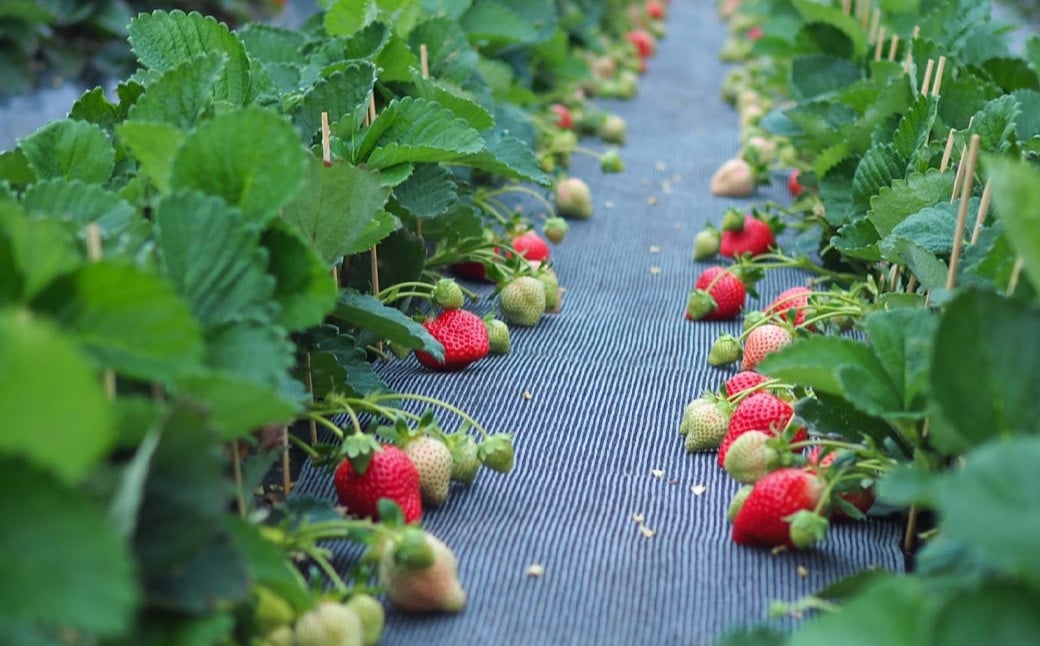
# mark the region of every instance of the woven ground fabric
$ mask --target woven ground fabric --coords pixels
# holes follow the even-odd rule
[[[737,115],[718,98],[725,67],[716,58],[725,35],[709,0],[676,0],[670,5],[669,34],[650,63],[637,100],[605,104],[628,120],[630,142],[621,152],[628,168],[622,175],[601,175],[594,160],[576,156],[572,172],[590,183],[597,209],[589,222],[573,222],[567,240],[554,250],[554,265],[566,290],[562,314],[546,317],[535,330],[514,330],[510,355],[482,361],[459,374],[433,374],[411,359],[378,368],[393,388],[443,398],[472,413],[493,432],[514,432],[518,459],[513,474],[482,473],[474,487],[454,489],[446,506],[426,512],[423,525],[454,548],[469,601],[462,615],[414,617],[390,611],[383,644],[402,644],[710,644],[728,628],[763,621],[771,600],[794,600],[869,565],[902,570],[898,524],[880,520],[833,527],[827,542],[811,552],[778,554],[733,545],[724,512],[738,485],[717,467],[715,454],[687,454],[677,430],[684,404],[705,389],[715,389],[729,373],[706,365],[706,352],[717,333],[739,331],[739,322],[687,322],[682,318],[687,294],[703,265],[691,261],[693,235],[710,219],[717,222],[725,208],[750,202],[712,197],[708,187],[712,173],[738,146]],[[329,476],[305,467],[296,492],[334,498]],[[805,277],[773,273],[759,288],[764,303]],[[639,513],[656,535],[646,538],[632,516]],[[785,199],[778,187],[753,199]],[[527,576],[529,565],[542,565],[542,577]]]

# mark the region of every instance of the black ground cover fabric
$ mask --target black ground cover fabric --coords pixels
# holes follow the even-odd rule
[[[576,155],[572,171],[590,183],[596,207],[591,221],[574,222],[565,242],[554,250],[554,265],[566,291],[562,314],[546,317],[535,330],[513,329],[513,351],[505,357],[489,358],[458,374],[425,372],[413,358],[379,368],[393,389],[441,397],[467,410],[494,432],[514,432],[518,459],[513,474],[482,472],[475,486],[454,488],[447,505],[424,513],[424,526],[452,546],[460,561],[460,577],[470,599],[462,615],[413,617],[390,611],[383,644],[708,644],[728,628],[764,621],[771,600],[792,601],[863,567],[903,568],[898,523],[882,520],[833,527],[827,542],[812,552],[779,554],[737,546],[730,539],[724,512],[738,485],[717,466],[715,454],[687,454],[677,431],[684,404],[705,389],[715,389],[731,372],[708,367],[705,357],[712,340],[721,331],[739,332],[739,322],[688,322],[682,319],[686,296],[703,264],[692,262],[692,237],[709,219],[716,222],[727,207],[752,201],[714,198],[708,182],[716,167],[738,150],[737,115],[718,98],[725,67],[715,58],[725,34],[708,0],[677,0],[672,3],[668,31],[634,101],[604,103],[628,120],[629,144],[621,151],[628,170],[622,175],[600,175],[595,160]],[[329,476],[305,467],[296,492],[335,498]],[[763,303],[804,278],[794,273],[770,276],[759,288]],[[779,181],[751,199],[786,199]],[[639,512],[656,535],[645,537],[632,517]],[[541,578],[526,575],[533,563],[545,567]]]

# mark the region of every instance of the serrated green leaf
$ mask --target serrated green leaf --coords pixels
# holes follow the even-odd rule
[[[458,117],[468,122],[471,127],[479,131],[484,131],[494,126],[494,118],[488,111],[463,90],[441,81],[434,79],[423,79],[419,70],[412,70],[412,81],[415,87],[416,96],[433,101],[440,105],[449,109]]]
[[[1040,312],[990,292],[972,289],[959,295],[946,307],[935,335],[930,381],[933,401],[947,423],[934,429],[933,437],[937,445],[951,452],[960,451],[996,438],[1019,434],[1037,434],[1035,420],[1040,418],[1040,398],[1036,398],[1034,385],[1040,376]]]
[[[33,300],[34,309],[60,322],[65,330],[102,366],[128,376],[144,380],[166,381],[193,369],[201,359],[203,347],[199,329],[187,304],[159,277],[127,265],[99,262],[87,265],[56,280]]]
[[[339,163],[327,168],[317,159],[311,161],[304,190],[283,209],[283,220],[298,230],[330,266],[339,258],[368,248],[392,230],[393,222],[380,215],[390,191],[381,186],[378,178],[371,173],[345,163]]]
[[[446,169],[434,164],[420,164],[407,180],[395,188],[394,197],[398,205],[415,217],[423,219],[436,217],[445,213],[458,199],[454,175]]]
[[[173,162],[187,135],[172,124],[128,121],[116,126],[116,132],[123,144],[129,147],[140,166],[141,171],[149,177],[160,191],[165,192],[169,190]]]
[[[354,33],[345,40],[344,55],[345,59],[358,59],[371,60],[375,58],[389,42],[392,32],[388,26],[381,22],[373,22]]]
[[[19,461],[4,458],[0,475],[4,493],[0,497],[0,513],[19,520],[8,525],[0,536],[0,549],[20,556],[5,565],[0,591],[6,600],[0,614],[0,624],[23,623],[56,631],[69,630],[92,636],[120,634],[131,626],[139,596],[132,558],[127,545],[94,501],[78,487],[65,486],[47,474]],[[77,576],[71,576],[60,586],[40,585],[53,576],[53,567],[57,562],[75,570]],[[52,427],[41,433],[40,438],[68,451],[53,434],[59,427]],[[64,425],[79,422],[78,415],[64,419]]]
[[[443,359],[443,346],[421,325],[394,308],[385,305],[375,297],[347,289],[341,292],[335,312],[333,316],[349,325],[373,332],[381,339],[385,339],[411,349],[418,349],[429,353],[439,360]]]
[[[843,32],[848,38],[852,44],[853,53],[857,57],[863,56],[867,50],[866,34],[855,18],[844,14],[840,8],[820,4],[811,0],[793,0],[792,4],[802,17],[806,23],[821,23],[829,25]]]
[[[140,219],[135,208],[116,194],[96,184],[87,184],[78,180],[66,181],[56,179],[39,182],[29,187],[23,195],[23,206],[27,213],[71,221],[82,227],[89,223],[97,223],[104,238],[118,235]]]
[[[196,124],[204,111],[212,105],[213,88],[225,66],[226,57],[218,52],[197,56],[167,70],[155,81],[149,84],[144,93],[129,110],[129,120],[169,123],[183,130],[187,130]]]
[[[852,184],[853,202],[854,206],[861,211],[867,208],[873,196],[877,195],[882,188],[890,186],[895,179],[904,177],[907,160],[897,153],[892,144],[878,144],[869,149],[857,165]]]
[[[1016,121],[1020,112],[1020,107],[1016,98],[1011,95],[1004,95],[987,103],[983,108],[976,113],[969,133],[980,135],[980,150],[991,152],[1005,152],[1015,143]]]
[[[374,371],[365,349],[359,346],[353,336],[341,333],[336,326],[326,324],[308,330],[303,336],[301,344],[309,349],[310,357],[309,364],[313,396],[320,398],[331,392],[339,392],[349,395],[362,396],[389,389],[381,376]],[[298,366],[297,371],[306,370],[306,366]],[[298,376],[305,381],[306,375],[302,374]]]
[[[341,120],[345,120],[344,133],[338,128],[334,130],[343,137],[352,135],[368,107],[369,99],[376,81],[376,69],[369,61],[360,61],[347,64],[342,71],[338,71],[319,81],[306,92],[293,117],[303,136],[305,143],[310,143],[321,127],[321,112],[327,112],[330,124],[335,124]]]
[[[223,326],[207,335],[206,364],[217,370],[274,388],[278,387],[283,377],[293,364],[293,345],[288,339],[284,329],[262,322],[243,321]]]
[[[832,170],[848,158],[850,154],[848,146],[845,142],[838,142],[820,151],[813,163],[813,169],[816,175],[820,178],[824,178]]]
[[[840,396],[817,392],[813,397],[800,400],[796,406],[796,413],[811,429],[820,434],[837,435],[855,442],[862,441],[863,437],[869,437],[881,444],[888,438],[896,437],[892,428],[879,417],[865,414],[854,407]]]
[[[1016,91],[1012,93],[1019,104],[1020,112],[1016,122],[1016,137],[1021,142],[1025,142],[1035,136],[1040,134],[1040,92],[1026,89]]]
[[[149,14],[141,14],[132,20],[128,28],[129,41],[135,54],[145,67],[160,72],[165,72],[203,55],[222,54],[226,56],[225,66],[214,89],[214,98],[239,106],[246,105],[253,97],[250,64],[244,45],[223,23],[219,23],[212,17],[193,12],[189,14],[176,10],[169,12],[157,10]]]
[[[262,235],[261,245],[268,250],[269,262],[267,270],[276,280],[274,297],[280,306],[276,322],[286,329],[292,331],[305,329],[321,323],[325,316],[334,306],[337,295],[337,289],[325,260],[292,225],[277,219]]]
[[[21,149],[17,148],[9,151],[0,152],[0,181],[5,181],[14,186],[19,186],[29,184],[37,180],[37,176],[31,167],[25,154]]]
[[[911,273],[926,290],[941,289],[945,287],[948,270],[947,265],[933,253],[924,248],[910,239],[899,237],[894,234],[886,238],[884,245],[886,259],[905,265]]]
[[[1006,231],[1006,238],[1023,264],[1023,270],[1035,289],[1040,290],[1040,216],[1035,208],[1040,201],[1040,171],[1025,163],[996,158],[987,158],[985,165],[992,188],[995,208]]]
[[[941,200],[948,200],[953,189],[954,173],[950,171],[942,173],[935,169],[929,169],[925,174],[913,173],[905,178],[896,179],[890,186],[882,188],[870,201],[870,211],[866,215],[882,237],[890,234],[896,225],[907,217],[928,206],[932,206]]]
[[[1001,57],[999,58],[992,58],[984,62],[982,66],[998,86],[1006,92],[1012,92],[1023,89],[1040,90],[1040,80],[1035,72],[1024,59],[1015,57]]]
[[[306,37],[302,32],[260,23],[247,23],[236,33],[244,46],[248,55],[265,63],[302,64],[301,50],[306,43]]]
[[[839,376],[840,369],[852,365],[863,365],[876,374],[884,376],[884,371],[869,347],[861,342],[846,338],[830,336],[815,336],[797,339],[789,345],[768,355],[756,368],[763,374],[781,379],[787,382],[811,387],[818,392],[849,398]],[[872,388],[888,391],[890,387],[886,378],[877,381]],[[885,391],[876,398],[883,399],[891,394]]]
[[[941,97],[938,108],[939,117],[949,127],[966,128],[971,117],[989,101],[1003,94],[989,79],[968,68],[956,65],[952,61],[948,61],[947,72],[941,90]]]
[[[93,123],[100,126],[107,131],[111,133],[113,126],[125,118],[125,108],[109,102],[105,94],[104,88],[96,87],[85,92],[74,102],[69,114],[70,119]]]
[[[224,198],[228,203],[238,206],[249,219],[264,223],[277,215],[279,208],[291,200],[300,189],[304,180],[308,155],[300,143],[296,131],[288,121],[272,112],[254,107],[223,114],[201,124],[185,141],[172,164],[171,187],[193,189]]]
[[[830,243],[844,255],[853,258],[875,262],[882,260],[878,244],[879,238],[876,228],[867,218],[863,217],[842,226],[836,235],[831,238]]]
[[[462,157],[458,162],[507,178],[536,183],[544,186],[549,184],[549,179],[539,167],[537,159],[529,146],[517,138],[498,131],[486,138],[484,151]]]
[[[325,31],[331,36],[350,36],[378,18],[378,4],[373,0],[337,0],[326,12],[323,20]]]
[[[255,379],[218,371],[209,371],[179,379],[173,389],[178,397],[192,403],[208,414],[210,423],[219,431],[220,439],[226,441],[247,436],[257,429],[269,424],[290,422],[300,409],[296,402],[284,398],[271,386],[258,383]]]
[[[841,89],[861,79],[860,68],[847,59],[821,54],[814,54],[796,58],[792,61],[789,83],[793,95],[799,100],[809,100]]]
[[[473,3],[474,0],[421,0],[421,5],[426,12],[433,16],[441,16],[456,19],[460,18]]]
[[[100,126],[86,122],[64,119],[49,123],[28,137],[19,141],[19,145],[36,177],[41,179],[56,178],[70,180],[77,179],[89,183],[105,183],[111,175],[115,164],[115,152],[111,142],[105,132]]]
[[[460,25],[466,30],[473,42],[491,41],[497,45],[527,43],[533,42],[539,35],[533,26],[508,7],[494,0],[484,0],[471,6],[459,20]]]
[[[912,159],[927,142],[937,116],[938,102],[938,97],[934,95],[920,96],[903,116],[894,134],[892,143],[897,154],[907,160]]]
[[[926,207],[920,211],[907,217],[894,227],[889,237],[901,237],[912,241],[917,245],[935,255],[947,255],[952,251],[959,201],[953,203],[942,201],[933,206]],[[977,197],[969,201],[968,214],[968,222],[974,222],[979,202]],[[884,242],[881,249],[885,249]]]
[[[894,412],[924,412],[924,396],[927,391],[928,370],[932,339],[937,320],[930,310],[923,308],[896,308],[890,310],[873,312],[863,319],[863,326],[869,338],[871,350],[888,374],[890,383],[901,400],[901,407]]]
[[[32,298],[55,278],[72,270],[82,263],[82,256],[79,246],[66,226],[55,220],[29,220],[16,211],[9,214],[0,212],[0,248],[3,258],[0,262],[0,301],[5,304],[16,302],[23,303]]]
[[[1034,610],[1040,603],[1036,589],[1017,581],[988,580],[981,585],[959,590],[946,600],[934,623],[933,644],[970,644],[996,640],[992,643],[1026,643],[1040,632],[1040,620]],[[1019,494],[1017,498],[996,498],[993,491],[981,491],[983,484],[978,482],[973,490],[961,491],[966,497],[959,504],[961,512],[969,502],[987,504],[991,501],[1000,506],[989,515],[1001,525],[992,525],[983,521],[976,523],[976,527],[970,528],[972,535],[983,533],[987,551],[1002,549],[1017,551],[997,555],[1001,561],[1017,558],[1021,560],[1021,544],[1029,539],[1025,536],[1009,540],[999,535],[995,542],[993,527],[1015,528],[1008,533],[1018,533],[1019,519],[1014,516],[1014,504],[1019,502],[1034,503],[1033,499],[1022,501],[1021,488],[1011,492]],[[1036,574],[1033,563],[1015,564],[1034,569],[1029,576],[1035,580]],[[1029,537],[1036,537],[1035,528],[1030,527],[1028,533]]]
[[[242,214],[216,198],[188,192],[177,192],[164,197],[155,207],[156,237],[162,271],[178,293],[188,301],[195,316],[205,329],[253,318],[267,319],[271,317],[275,283],[274,278],[266,273],[267,255],[259,245],[259,232],[248,226]]]
[[[419,51],[422,44],[427,44],[430,76],[465,87],[466,83],[475,72],[478,64],[479,57],[472,47],[465,32],[456,21],[445,18],[434,18],[418,24],[408,37],[409,48],[413,51]]]
[[[381,81],[388,82],[409,82],[412,77],[412,72],[420,66],[420,61],[418,57],[409,47],[408,43],[396,33],[391,33],[386,44],[376,56],[375,61],[380,71],[379,76]]]
[[[452,111],[428,100],[406,97],[391,102],[379,115],[364,134],[360,145],[355,154],[355,163],[367,161],[368,166],[379,169],[406,162],[430,162],[455,160],[467,154],[475,153],[483,149],[484,143],[478,132],[461,119],[456,118]]]

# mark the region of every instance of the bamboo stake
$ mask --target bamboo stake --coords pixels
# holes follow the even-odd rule
[[[987,181],[984,188],[980,202],[977,216],[970,243],[973,245],[976,243],[989,210],[992,194],[992,186],[991,181]]]
[[[241,517],[245,517],[247,509],[243,490],[242,492],[243,482],[241,457],[237,440],[232,440],[231,446],[233,461],[233,471],[236,490],[236,504],[238,512]]]
[[[313,388],[312,361],[310,352],[307,352],[305,362],[306,366],[305,381],[306,393],[310,394],[313,401]],[[312,447],[318,443],[317,430],[317,423],[312,417],[309,421],[310,440]]]
[[[887,58],[890,61],[894,62],[895,56],[896,56],[900,39],[898,35],[893,35],[892,38]]]
[[[420,46],[420,60],[422,77],[425,79],[429,78],[428,48],[427,50],[427,44],[423,43]]]
[[[933,72],[934,60],[932,59],[928,59],[925,70],[920,92],[922,96],[928,96],[932,72]]]
[[[368,118],[370,124],[375,121],[376,117],[376,106],[374,93],[370,96],[370,100],[368,108]]]
[[[880,9],[874,9],[870,22],[868,33],[868,42],[872,43],[878,39],[881,14]]]
[[[331,147],[331,136],[329,122],[328,112],[323,111],[321,114],[321,131],[322,153],[323,164],[327,167],[332,166]]]
[[[851,10],[852,6],[851,0],[841,0],[843,14],[847,16],[851,14]]]
[[[283,496],[287,499],[292,489],[291,470],[290,447],[288,438],[289,432],[289,427],[285,426],[282,430],[282,437],[283,441],[282,454],[283,484]]]
[[[373,245],[370,249],[370,258],[371,262],[370,267],[371,272],[372,294],[378,294],[380,290],[380,285],[378,267],[378,260],[377,245]],[[370,97],[367,116],[367,120],[369,124],[375,121],[376,117],[376,108],[374,92]],[[381,339],[377,344],[378,351],[382,352],[383,346]]]
[[[962,148],[960,162],[955,178],[950,200],[951,205],[955,201],[960,189],[960,185],[963,180],[964,174],[964,165],[967,155],[967,143]],[[968,130],[972,127],[974,119],[973,116],[969,121]]]
[[[84,234],[87,250],[87,257],[89,262],[94,263],[98,262],[102,259],[103,253],[103,246],[101,232],[99,225],[95,222],[91,222],[84,227]],[[102,372],[102,383],[106,395],[110,400],[116,398],[116,377],[115,372],[111,369],[107,369]]]
[[[858,3],[857,15],[862,29],[867,30],[869,25],[871,9],[870,0],[863,0],[863,2]]]
[[[940,172],[945,172],[948,168],[954,145],[955,135],[955,129],[951,128],[949,132],[947,140],[941,160],[940,169],[939,167]]]
[[[940,93],[946,60],[946,55],[941,55],[938,60],[937,69],[936,67],[934,83],[931,90],[931,94],[936,96]]]
[[[882,59],[882,53],[884,45],[885,33],[885,27],[880,27],[877,37],[876,45],[874,55],[874,61],[877,62]]]
[[[959,206],[946,284],[946,289],[950,291],[954,287],[959,259],[963,246],[963,241],[967,212],[973,187],[975,167],[977,163],[980,142],[980,138],[977,134],[972,136],[969,147],[967,163],[961,163],[965,167],[963,185],[961,195],[961,202]]]
[[[906,56],[904,60],[904,73],[908,73],[913,60],[912,55],[912,45],[908,50]],[[913,30],[911,40],[915,39],[919,36],[920,32],[920,26],[915,26]]]
[[[1010,296],[1013,295],[1017,287],[1024,265],[1024,261],[1022,257],[1017,257],[1014,265],[1012,271],[1006,291],[1006,295]]]

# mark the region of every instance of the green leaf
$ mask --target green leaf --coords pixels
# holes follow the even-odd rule
[[[1040,83],[1035,72],[1024,59],[1015,57],[1002,57],[998,58],[992,58],[984,62],[982,67],[1000,88],[1009,93],[1019,89],[1040,90]]]
[[[792,383],[810,387],[819,392],[840,396],[846,395],[838,373],[845,366],[861,364],[870,366],[874,369],[881,369],[868,346],[852,339],[833,336],[812,336],[797,339],[789,345],[768,355],[758,366],[758,372]],[[882,379],[876,387],[885,387]]]
[[[534,26],[508,7],[494,0],[484,0],[473,5],[459,20],[460,24],[467,32],[474,43],[489,41],[497,45],[525,43],[533,42],[539,36]]]
[[[200,331],[187,304],[159,277],[130,266],[104,261],[83,266],[77,271],[57,279],[33,301],[33,307],[58,321],[103,367],[113,369],[121,374],[145,380],[165,381],[194,369],[203,355]]]
[[[1033,557],[1036,543],[1040,538],[1040,501],[1034,493],[1040,485],[1040,474],[1035,467],[1040,456],[1040,437],[1018,437],[981,446],[969,454],[963,467],[947,476],[940,486],[936,486],[937,507],[942,517],[942,533],[951,539],[963,541],[970,549],[1011,577],[1020,577],[1036,588],[1040,583],[1040,565]]]
[[[420,71],[412,69],[412,81],[415,87],[415,96],[433,101],[449,109],[459,118],[463,119],[473,128],[479,131],[486,130],[494,126],[494,119],[491,113],[466,92],[445,82],[430,78],[426,79],[422,78]]]
[[[203,123],[189,136],[178,152],[172,166],[171,187],[187,188],[222,197],[230,204],[237,205],[246,216],[263,223],[276,216],[280,208],[295,196],[304,181],[307,156],[294,129],[288,121],[272,112],[258,108],[252,107],[223,114]]]
[[[229,528],[246,561],[251,580],[267,588],[289,603],[298,611],[308,610],[313,603],[306,584],[299,571],[292,563],[280,547],[266,538],[258,526],[241,519],[234,518],[229,521]]]
[[[0,152],[0,181],[5,181],[9,183],[13,186],[20,186],[32,183],[37,179],[36,174],[30,166],[28,159],[25,154],[21,149],[17,148],[15,150]]]
[[[283,221],[296,228],[330,266],[340,257],[365,250],[393,230],[393,218],[381,211],[389,195],[389,190],[381,186],[378,178],[371,173],[345,163],[339,163],[326,168],[320,160],[314,159],[310,164],[304,189],[283,210]]]
[[[1040,171],[1028,164],[995,158],[985,158],[988,179],[992,183],[993,203],[1006,231],[1006,238],[1023,264],[1023,270],[1035,289],[1040,291],[1040,216],[1035,207],[1040,201]]]
[[[479,134],[464,121],[456,117],[452,111],[428,100],[407,97],[390,102],[364,134],[355,156],[355,162],[367,161],[369,166],[378,169],[406,162],[430,162],[455,160],[467,154],[478,152],[484,148],[484,143]]]
[[[60,630],[74,630],[84,636],[118,635],[130,627],[138,599],[133,563],[127,547],[101,509],[78,487],[70,487],[20,461],[5,458],[0,461],[0,481],[3,493],[0,497],[0,515],[18,522],[8,522],[0,536],[0,549],[13,556],[5,565],[0,587],[4,600],[0,615],[0,623],[8,627],[12,621]],[[38,436],[70,454],[69,446],[80,448],[80,444],[65,444],[53,434],[61,428],[53,425]],[[53,580],[57,563],[75,576],[66,576],[60,585],[47,585]],[[74,413],[64,419],[64,424],[77,423],[81,418]],[[50,377],[62,377],[64,373],[54,372]]]
[[[439,360],[443,358],[443,346],[419,324],[396,309],[385,305],[375,297],[350,290],[343,290],[333,316],[349,325],[371,331],[379,337],[401,345],[410,349],[418,349],[429,353]]]
[[[70,119],[92,123],[101,126],[106,132],[111,132],[114,126],[125,118],[126,107],[111,103],[106,97],[104,88],[96,87],[83,93],[73,104],[68,115]]]
[[[863,436],[868,436],[880,444],[886,439],[894,436],[891,427],[880,418],[862,413],[841,397],[820,392],[816,392],[814,397],[801,399],[796,406],[796,414],[802,418],[811,429],[820,434],[836,434],[852,441],[861,441]]]
[[[960,451],[995,438],[1021,434],[1036,434],[1039,430],[1034,422],[1040,418],[1040,398],[1036,397],[1034,386],[1040,378],[1040,312],[987,291],[969,290],[957,296],[946,308],[935,335],[930,381],[933,401],[947,423],[934,430],[933,437],[938,446],[950,451]]]
[[[839,612],[824,614],[804,624],[790,637],[789,646],[832,646],[839,643],[845,646],[873,646],[880,643],[889,646],[916,646],[932,642],[929,638],[929,631],[935,611],[933,600],[916,578],[905,576],[894,576],[877,582],[846,603]]]
[[[378,6],[374,0],[337,0],[324,15],[324,29],[330,36],[350,36],[378,18]]]
[[[1035,589],[1014,581],[1001,581],[989,580],[976,589],[957,590],[943,605],[934,621],[932,644],[975,644],[988,643],[999,644],[1030,643],[1040,632],[1040,619],[1035,611],[1040,604],[1040,597]]]
[[[885,239],[885,257],[891,261],[906,265],[909,270],[926,290],[941,289],[945,287],[948,270],[947,265],[933,253],[909,239],[893,235]]]
[[[349,63],[342,71],[338,71],[319,81],[308,90],[294,113],[294,120],[300,129],[305,141],[309,143],[319,131],[321,126],[321,112],[327,112],[330,124],[335,124],[343,119],[345,125],[341,128],[333,128],[334,132],[347,137],[352,136],[368,107],[369,101],[376,79],[376,69],[370,62],[364,61]]]
[[[857,57],[863,56],[867,49],[866,34],[855,18],[844,14],[839,7],[834,7],[821,4],[812,0],[792,0],[792,4],[802,17],[806,23],[821,23],[829,25],[841,31],[848,37],[852,44],[853,53]]]
[[[1033,90],[1024,89],[1013,92],[1013,96],[1019,102],[1020,113],[1016,121],[1016,136],[1019,142],[1025,142],[1035,136],[1040,134],[1040,92]]]
[[[549,184],[549,178],[540,168],[536,157],[530,147],[520,139],[501,132],[496,132],[486,139],[485,150],[463,157],[457,162],[507,178],[536,183],[544,186]]]
[[[901,179],[905,174],[907,161],[900,155],[896,151],[892,144],[878,144],[869,149],[861,159],[856,169],[852,184],[853,202],[854,206],[861,211],[868,208],[871,198],[879,192],[882,188],[887,187],[896,179]]]
[[[81,264],[82,256],[77,243],[64,225],[54,220],[30,220],[19,214],[8,217],[0,216],[0,250],[6,245],[8,254],[0,272],[0,301],[26,302],[57,277],[72,270]]]
[[[115,152],[111,142],[103,129],[99,126],[81,121],[65,119],[49,123],[28,137],[19,141],[19,145],[36,177],[41,179],[58,178],[69,180],[77,179],[89,183],[107,183],[115,164]]]
[[[853,258],[876,262],[881,260],[881,255],[878,246],[879,239],[877,230],[868,218],[863,217],[841,227],[836,235],[831,238],[831,244],[844,255]]]
[[[164,197],[156,207],[157,242],[161,269],[176,291],[186,299],[203,328],[212,328],[227,323],[253,318],[268,319],[272,314],[272,302],[276,281],[266,273],[267,255],[259,245],[259,232],[247,225],[241,214],[218,199],[195,193],[178,192]]]
[[[172,124],[127,121],[116,126],[116,132],[124,144],[129,147],[138,162],[143,173],[150,177],[160,191],[165,192],[169,190],[173,162],[186,137],[184,133]]]
[[[302,64],[301,50],[306,43],[306,37],[302,32],[261,23],[248,23],[236,32],[245,48],[248,55],[265,63],[279,63]]]
[[[301,330],[320,324],[326,315],[333,309],[337,296],[337,287],[333,280],[327,263],[296,229],[280,220],[275,220],[263,234],[260,244],[268,250],[269,262],[267,271],[277,279],[274,297],[281,307],[276,322],[288,330]]]
[[[872,351],[889,375],[889,381],[902,401],[900,410],[910,412],[923,411],[927,382],[932,339],[937,320],[929,310],[922,308],[897,308],[890,310],[873,312],[863,319],[863,326],[869,338]]]
[[[132,120],[169,123],[181,129],[187,130],[196,124],[203,113],[212,103],[213,89],[225,65],[226,58],[217,52],[197,56],[165,71],[157,80],[149,84],[145,92],[130,109],[128,116]]]
[[[912,173],[904,179],[895,179],[889,187],[883,187],[870,201],[870,210],[866,216],[881,235],[886,236],[891,233],[895,226],[909,216],[928,206],[932,206],[941,200],[948,200],[953,188],[954,173],[950,171],[942,173],[935,169],[930,169],[925,173]]]
[[[214,371],[178,379],[174,390],[178,397],[197,406],[209,415],[209,422],[219,431],[220,439],[226,441],[247,436],[258,428],[273,423],[284,423],[290,421],[299,410],[298,403],[286,399],[270,386],[260,384],[252,379],[223,372]]]
[[[983,108],[976,113],[969,133],[980,135],[980,150],[992,152],[1005,152],[1015,143],[1016,122],[1021,110],[1017,99],[1012,95],[1004,95],[987,103]]]
[[[285,330],[268,324],[251,321],[243,321],[226,325],[210,334],[207,345],[206,365],[275,389],[293,364],[293,344],[287,339]]]
[[[325,324],[309,330],[303,337],[301,344],[310,349],[310,372],[313,395],[317,398],[323,397],[332,391],[349,395],[362,396],[388,389],[387,385],[373,369],[372,363],[367,360],[367,352],[363,347],[359,347],[354,337],[348,334],[342,334],[336,326]],[[299,378],[306,380],[306,374],[300,374]],[[298,370],[305,370],[307,366],[300,366]]]
[[[393,32],[382,22],[372,22],[345,39],[344,56],[347,59],[373,60],[387,45]]]
[[[130,45],[144,67],[161,73],[173,69],[202,55],[223,54],[226,58],[226,63],[214,90],[214,97],[240,107],[250,101],[252,94],[250,64],[245,48],[236,35],[230,32],[226,25],[209,16],[204,16],[196,12],[187,14],[179,10],[169,12],[156,10],[150,14],[140,14],[132,20],[128,28]]]
[[[882,243],[883,251],[891,237],[909,239],[920,247],[935,255],[948,255],[952,251],[959,202],[940,201],[933,206],[929,206],[914,214],[908,216],[894,227],[891,233]],[[968,222],[973,222],[975,218],[972,212],[977,213],[979,200],[973,197],[968,209]]]
[[[458,200],[453,173],[442,167],[434,164],[421,164],[407,180],[395,188],[394,195],[396,202],[413,216],[419,218],[434,218],[447,212]]]
[[[913,159],[927,143],[937,117],[938,97],[934,95],[926,96],[921,95],[902,117],[893,136],[893,144],[896,154],[903,159]]]
[[[375,61],[380,71],[379,76],[382,82],[409,82],[412,77],[413,71],[421,65],[419,59],[402,37],[395,33],[391,33],[387,43],[376,56]]]
[[[849,60],[822,54],[815,54],[796,58],[792,61],[789,83],[792,93],[797,100],[806,101],[839,90],[859,80],[862,76],[859,67]]]
[[[428,59],[431,76],[464,87],[476,71],[479,59],[478,55],[469,42],[467,34],[455,20],[444,18],[434,18],[421,23],[414,28],[408,38],[409,47],[413,51],[419,51],[421,45],[426,43],[428,50]]]
[[[0,435],[0,454],[23,458],[50,471],[65,483],[79,482],[106,454],[115,438],[115,423],[98,374],[70,337],[24,311],[0,311],[0,346],[5,349],[0,364],[0,412],[6,419],[18,421]],[[21,486],[11,490],[21,492]]]
[[[140,218],[135,208],[116,194],[96,184],[87,184],[78,180],[67,181],[54,179],[35,183],[27,189],[23,196],[23,206],[27,213],[72,221],[80,228],[92,222],[98,225],[104,238],[109,238],[119,235],[132,225],[139,222]]]

